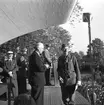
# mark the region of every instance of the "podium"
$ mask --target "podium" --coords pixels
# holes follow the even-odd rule
[[[5,83],[0,83],[0,96],[4,94],[5,92],[6,94],[6,99],[8,96],[8,85]]]

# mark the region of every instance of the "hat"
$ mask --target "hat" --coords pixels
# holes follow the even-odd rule
[[[46,44],[45,47],[48,48],[50,47],[50,44]]]
[[[10,54],[13,54],[13,51],[9,51],[6,53]]]
[[[65,49],[66,45],[64,44],[62,44],[61,49],[61,50]]]

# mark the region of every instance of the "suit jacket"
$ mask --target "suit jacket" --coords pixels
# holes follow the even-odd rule
[[[31,85],[43,85],[41,86],[45,85],[46,81],[45,80],[45,74],[44,74],[46,70],[46,68],[44,64],[43,60],[39,54],[35,51],[30,55],[29,60],[29,81]]]
[[[58,68],[57,69],[59,77],[60,75],[64,80],[66,78],[65,71],[66,67],[65,69],[65,57],[66,56],[62,55],[58,58]],[[75,56],[72,56],[71,58],[74,68],[74,70],[76,74],[76,79],[77,81],[81,80],[81,76],[78,64],[77,60]],[[70,70],[69,69],[69,71],[70,71]]]

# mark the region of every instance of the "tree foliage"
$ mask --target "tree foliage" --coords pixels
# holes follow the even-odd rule
[[[77,23],[81,22],[82,20],[83,8],[79,2],[77,2],[75,6],[69,19],[69,24],[73,26]]]
[[[47,33],[49,36],[48,44],[49,43],[50,43],[52,48],[51,52],[53,53],[51,54],[56,54],[58,57],[60,54],[60,48],[63,43],[66,44],[68,44],[69,41],[70,43],[71,37],[70,33],[61,27],[54,26],[52,27],[51,27],[47,29]]]
[[[61,27],[57,26],[53,26],[46,29],[43,29],[32,32],[22,36],[16,38],[9,41],[5,43],[0,46],[1,51],[0,52],[4,52],[3,53],[7,52],[7,50],[13,50],[15,53],[16,47],[20,46],[20,47],[22,50],[25,46],[28,50],[29,55],[33,50],[36,43],[37,42],[43,42],[45,44],[49,44],[51,48],[50,50],[53,55],[55,54],[58,55],[60,54],[60,49],[59,49],[62,44],[62,43],[69,44],[67,43],[71,40],[71,36],[70,33]]]
[[[81,59],[83,58],[84,54],[84,52],[83,51],[79,51],[79,55]]]
[[[104,59],[104,44],[102,40],[98,38],[96,38],[93,40],[92,41],[91,45],[88,45],[88,53],[87,53],[89,56],[89,47],[91,46],[92,51],[91,51],[93,58],[93,59],[95,62],[100,64],[103,63]]]
[[[104,70],[104,44],[102,40],[98,38],[95,38],[94,41],[93,39],[91,44],[92,45],[88,45],[88,49],[86,59],[88,64],[88,62],[89,60],[91,65],[92,63],[95,70],[96,69],[97,71],[98,67],[100,71],[104,72],[103,68]],[[91,54],[89,57],[90,52],[89,54],[90,49],[89,48],[91,46]]]

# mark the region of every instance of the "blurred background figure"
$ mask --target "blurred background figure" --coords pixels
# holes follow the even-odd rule
[[[14,104],[12,105],[36,105],[35,101],[34,100],[30,95],[26,94],[22,94],[18,96],[14,99]]]
[[[23,48],[23,53],[24,55],[27,54],[27,50],[28,52],[27,48]]]
[[[18,86],[19,94],[22,94],[27,92],[27,84],[26,80],[27,76],[27,70],[28,66],[27,61],[27,50],[25,47],[21,52],[21,54],[20,54],[17,62],[18,66]]]
[[[50,48],[51,47],[47,44],[46,43],[45,48],[43,53],[44,61],[45,63],[49,65],[49,67],[46,71],[45,73],[46,85],[52,85],[50,79],[51,81],[51,71],[50,71],[52,66],[52,62],[49,50]]]
[[[19,57],[21,53],[21,52],[19,45],[16,49],[14,56],[16,59],[17,61]]]
[[[3,74],[3,70],[0,66],[0,83],[2,83],[2,79],[3,77],[2,72]]]
[[[26,72],[28,69],[28,62],[29,64],[28,59],[28,52],[27,48],[23,48],[22,54],[25,60],[26,68]]]

